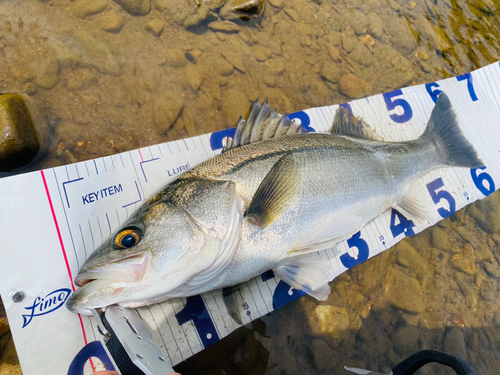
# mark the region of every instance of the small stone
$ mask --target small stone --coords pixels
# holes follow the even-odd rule
[[[354,61],[359,64],[369,67],[372,63],[373,60],[372,55],[368,48],[367,47],[358,42],[355,46],[354,50],[349,55],[352,59]]]
[[[448,354],[453,355],[467,362],[468,360],[467,352],[464,335],[461,329],[457,327],[452,327],[446,334],[444,339],[443,350]]]
[[[390,35],[393,46],[402,53],[406,55],[413,51],[417,46],[417,42],[410,29],[407,23],[406,19],[397,17],[390,17],[386,22],[385,28]]]
[[[393,344],[395,352],[399,354],[400,356],[405,357],[417,351],[418,348],[419,330],[416,326],[406,326],[398,329],[395,333],[393,337]]]
[[[194,90],[198,90],[203,80],[203,76],[201,70],[195,65],[190,64],[186,69],[186,78],[189,83],[193,89]]]
[[[119,14],[113,11],[108,11],[99,16],[99,21],[101,29],[107,32],[116,33],[120,31],[124,23],[124,18]]]
[[[229,51],[224,51],[220,53],[222,54],[222,56],[235,68],[240,71],[244,73],[246,73],[246,71],[240,54],[235,52]]]
[[[226,89],[222,95],[221,106],[221,114],[224,122],[227,127],[234,126],[236,122],[240,116],[244,116],[247,112],[250,104],[248,100],[244,94],[240,91],[235,89]]]
[[[326,43],[326,47],[328,51],[328,53],[330,57],[334,63],[340,64],[342,61],[341,53],[340,52],[336,47],[329,43]]]
[[[348,53],[349,53],[354,50],[355,47],[358,42],[356,38],[352,36],[343,36],[342,39],[342,46],[344,50]]]
[[[458,270],[462,271],[468,275],[474,275],[477,271],[475,261],[475,256],[473,247],[469,244],[466,244],[459,254],[454,255],[452,259],[453,267]]]
[[[300,22],[301,20],[300,14],[294,9],[286,8],[285,7],[285,12],[292,20],[296,22]]]
[[[170,67],[174,67],[177,68],[186,66],[187,62],[187,59],[184,52],[182,50],[178,49],[167,49],[162,52],[166,61],[165,64]]]
[[[130,14],[134,16],[143,16],[149,13],[151,6],[151,0],[113,0],[118,4],[126,11]]]
[[[330,347],[325,341],[316,339],[312,341],[312,351],[314,359],[314,362],[318,370],[322,371],[333,368],[336,364],[334,359],[335,357],[333,351]]]
[[[252,47],[255,55],[255,57],[258,61],[262,62],[268,59],[272,56],[272,52],[271,49],[268,48],[260,45],[256,45]]]
[[[86,143],[82,141],[78,141],[80,142],[77,142],[77,146],[79,147],[83,147],[85,144]]]
[[[153,35],[157,37],[159,37],[163,31],[165,27],[165,26],[164,22],[158,19],[154,19],[150,21],[145,25],[145,30]]]
[[[496,233],[494,233],[491,238],[493,239],[493,240],[497,245],[500,244],[500,234]]]
[[[465,325],[465,319],[463,315],[464,314],[456,313],[458,314],[453,314],[451,321],[454,324],[460,327],[464,327]]]
[[[406,311],[418,313],[424,311],[425,306],[423,298],[423,294],[421,285],[417,280],[394,268],[391,268],[387,277],[385,288],[385,294],[389,302],[395,306]]]
[[[9,171],[26,165],[30,163],[38,153],[41,146],[38,134],[28,109],[22,97],[16,94],[4,94],[0,96],[0,171]]]
[[[498,265],[485,262],[483,265],[484,268],[488,275],[494,278],[499,279],[500,277],[500,268]]]
[[[375,43],[374,39],[368,34],[365,35],[360,37],[360,41],[363,45],[368,46],[370,47],[374,45]]]
[[[353,29],[356,34],[359,35],[365,34],[367,32],[368,24],[368,20],[367,16],[358,10],[354,8],[351,12],[350,16],[348,17],[350,25]]]
[[[17,80],[23,83],[27,82],[33,79],[34,78],[34,74],[32,69],[28,66],[24,64],[20,65],[15,65],[11,66],[10,71],[11,75]]]
[[[276,79],[274,75],[273,75],[268,71],[264,71],[260,76],[261,81],[267,86],[270,87],[275,87],[276,85]]]
[[[446,251],[447,251],[452,248],[451,242],[450,241],[449,234],[443,229],[437,226],[435,226],[432,230],[431,241],[432,247]]]
[[[197,63],[199,59],[203,52],[198,49],[193,49],[189,51],[187,51],[185,55],[188,60],[193,63]]]
[[[108,4],[107,0],[78,0],[73,3],[72,7],[72,11],[74,15],[78,17],[83,18],[94,15],[100,13],[107,8]]]
[[[339,91],[343,94],[351,98],[362,98],[369,95],[372,90],[372,86],[368,83],[352,74],[348,74],[341,77],[339,81]]]
[[[58,76],[59,72],[59,65],[57,59],[53,56],[51,56],[42,62],[36,71],[36,75],[35,82],[38,87],[41,87],[46,89],[50,89],[57,85],[59,78]]]
[[[22,91],[27,94],[29,95],[33,95],[36,93],[37,89],[36,85],[32,82],[27,82],[23,87]]]
[[[205,70],[212,71],[220,75],[225,77],[233,74],[234,70],[233,66],[225,59],[221,55],[217,54],[209,57],[208,59],[204,61]]]
[[[478,299],[477,294],[475,290],[472,286],[471,278],[467,276],[462,273],[456,273],[453,278],[460,290],[464,296],[467,302],[471,306],[475,306]]]
[[[265,61],[265,64],[271,73],[275,75],[280,75],[284,72],[285,68],[285,64],[279,59],[278,59],[272,58],[274,59],[269,59]]]
[[[235,23],[228,20],[224,20],[226,21],[215,21],[208,24],[208,28],[209,28],[216,31],[231,32],[238,32],[240,31],[240,27],[236,24]]]
[[[333,83],[337,83],[340,77],[340,70],[333,64],[327,61],[324,62],[323,68],[321,72],[321,76],[325,79]]]
[[[378,39],[382,37],[383,36],[384,28],[383,20],[381,18],[377,13],[371,12],[367,15],[368,23],[368,28],[367,30],[369,34]]]
[[[177,119],[184,105],[184,101],[181,96],[165,93],[156,99],[154,109],[153,108],[154,122],[155,126],[158,132],[162,134],[169,130]]]
[[[67,73],[64,83],[69,90],[75,90],[86,89],[94,85],[98,82],[97,78],[95,74],[92,70],[88,69],[76,69]]]
[[[320,305],[315,308],[316,317],[320,327],[321,333],[331,335],[339,343],[350,328],[350,321],[349,317],[348,312],[345,308],[341,307],[334,306],[328,305]]]

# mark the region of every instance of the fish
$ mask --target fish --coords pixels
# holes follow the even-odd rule
[[[427,220],[429,209],[424,190],[417,180],[431,170],[446,167],[481,168],[484,164],[474,147],[463,134],[448,96],[441,92],[424,131],[417,139],[399,142],[386,142],[366,123],[341,106],[336,112],[331,130],[325,133],[307,132],[299,122],[273,111],[266,100],[262,106],[256,100],[246,119],[238,119],[234,136],[227,141],[222,153],[188,171],[150,197],[122,226],[91,254],[79,271],[75,281],[79,288],[68,299],[67,306],[72,312],[89,315],[91,310],[116,304],[130,309],[164,301],[176,297],[186,297],[238,285],[269,270],[293,288],[303,291],[320,300],[326,300],[330,292],[328,271],[312,253],[334,247],[362,229],[368,222],[392,207],[418,222]]]

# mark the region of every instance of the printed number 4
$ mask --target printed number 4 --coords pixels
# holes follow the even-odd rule
[[[405,100],[401,98],[392,99],[397,96],[403,95],[402,91],[401,89],[382,94],[388,111],[392,111],[399,105],[403,110],[403,114],[390,114],[389,116],[394,122],[399,123],[404,123],[410,120],[413,116],[412,108],[409,103]]]

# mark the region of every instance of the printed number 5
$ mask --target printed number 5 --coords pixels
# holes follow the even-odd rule
[[[358,254],[356,258],[351,256],[349,253],[346,253],[341,256],[340,259],[343,265],[348,269],[353,267],[358,264],[359,264],[368,259],[369,255],[369,248],[367,243],[364,239],[360,238],[361,234],[360,231],[355,234],[349,239],[347,241],[349,248],[354,247],[358,248]]]
[[[403,123],[408,121],[412,118],[413,114],[410,104],[404,99],[400,98],[393,100],[392,98],[403,94],[401,89],[383,94],[384,100],[388,111],[394,110],[398,106],[402,107],[404,113],[400,114],[390,114],[389,116],[394,122],[399,123]]]
[[[437,210],[441,217],[445,218],[449,216],[454,213],[456,209],[456,205],[455,200],[450,193],[445,190],[436,191],[441,188],[445,186],[441,178],[439,178],[426,185],[430,195],[434,203],[436,204],[440,203],[441,199],[445,199],[449,204],[449,208],[448,210],[442,207],[437,209]]]

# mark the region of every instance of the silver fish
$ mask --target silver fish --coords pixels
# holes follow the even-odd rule
[[[384,142],[364,123],[342,108],[337,111],[331,133],[304,133],[301,126],[271,109],[266,102],[262,106],[255,102],[246,121],[240,118],[234,138],[229,141],[223,153],[194,168],[150,198],[126,223],[88,258],[74,281],[80,288],[69,298],[68,308],[76,313],[90,314],[90,309],[116,304],[126,307],[138,307],[177,297],[185,297],[241,283],[269,270],[294,288],[303,290],[318,299],[325,300],[330,292],[328,274],[307,254],[332,247],[359,231],[366,223],[393,206],[412,218],[426,219],[426,209],[422,192],[415,180],[433,169],[448,166],[478,168],[484,165],[473,147],[462,133],[448,97],[441,93],[425,130],[418,139],[402,142]]]

